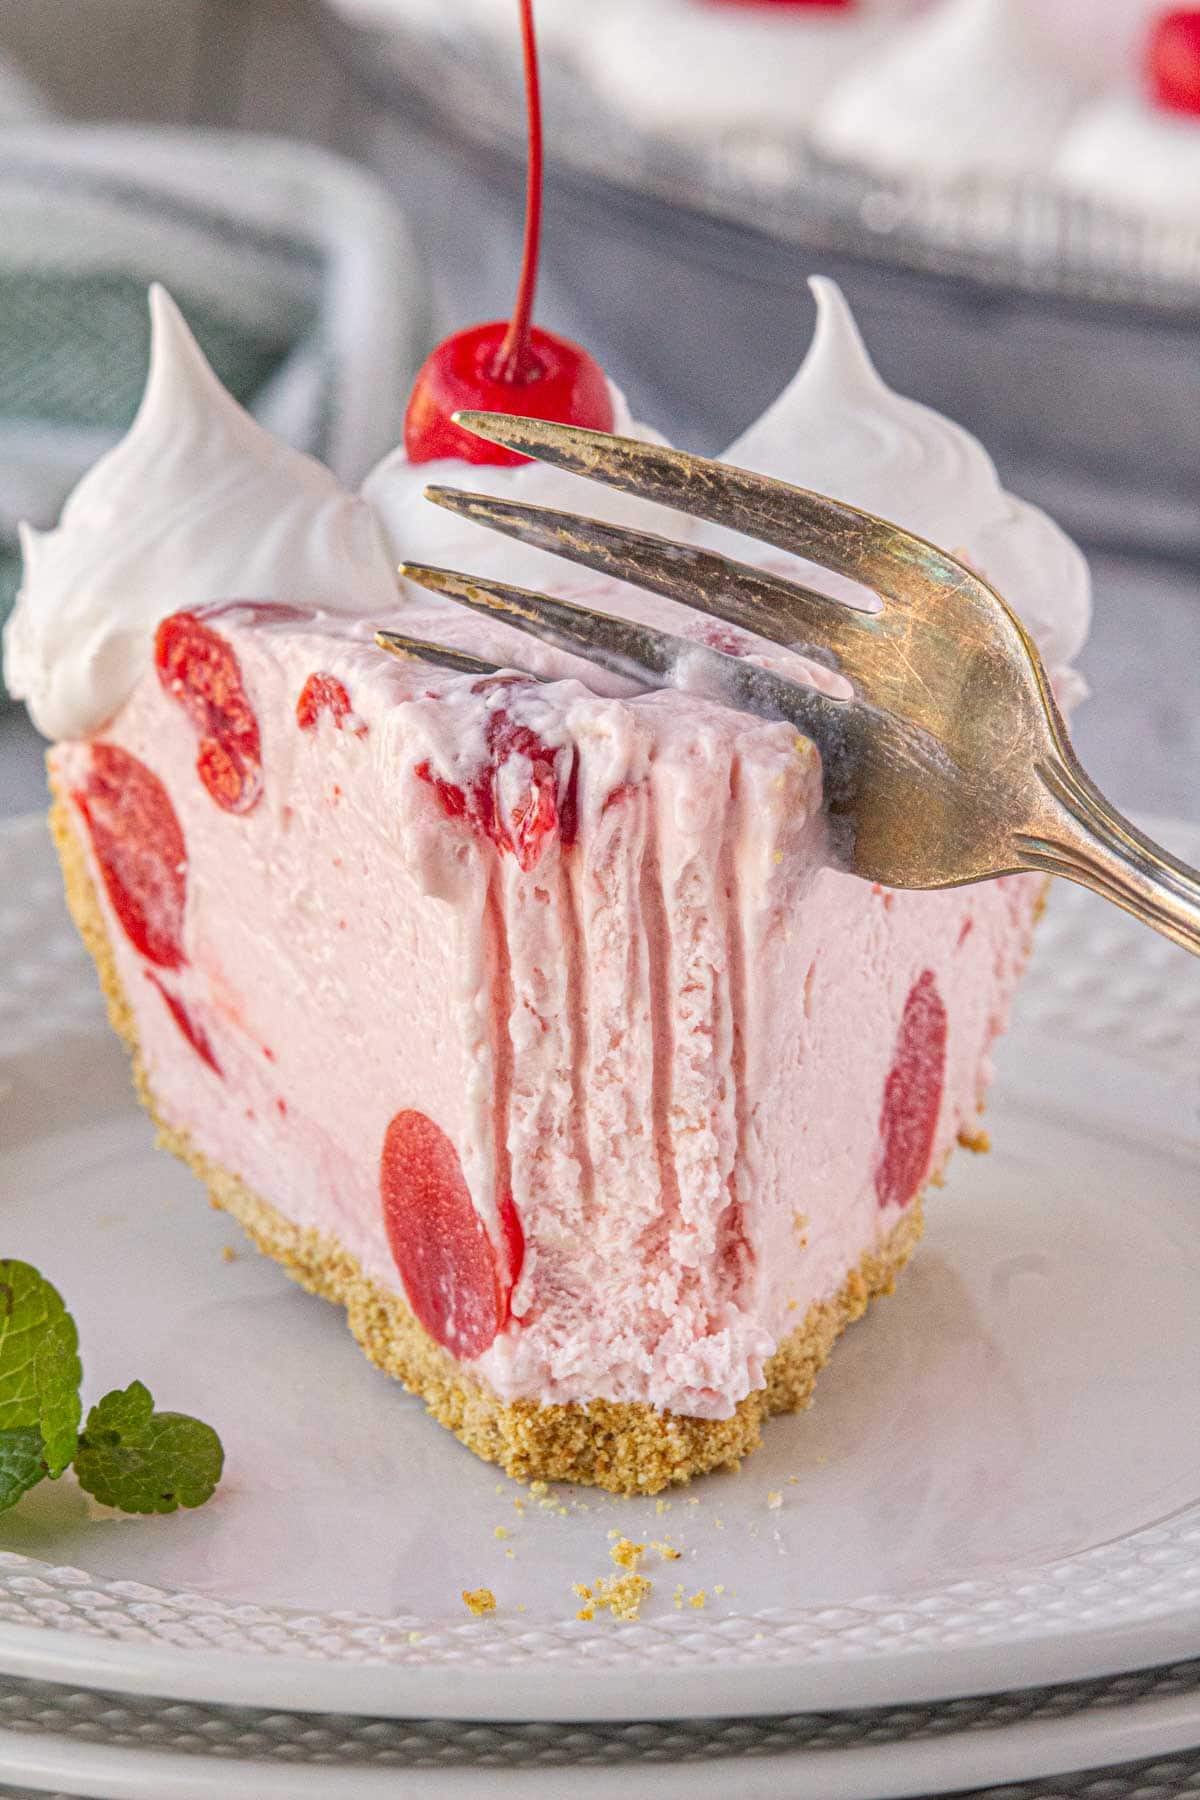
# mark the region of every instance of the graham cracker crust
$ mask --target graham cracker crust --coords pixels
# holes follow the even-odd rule
[[[607,1401],[550,1405],[501,1401],[431,1339],[400,1297],[369,1279],[336,1241],[292,1224],[232,1173],[211,1162],[161,1116],[141,1058],[134,1020],[122,987],[85,853],[69,802],[57,793],[49,816],[72,916],[97,969],[111,1024],[130,1052],[135,1088],[158,1128],[158,1142],[186,1163],[207,1188],[211,1203],[234,1217],[259,1249],[279,1263],[301,1286],[345,1308],[350,1329],[370,1360],[424,1400],[429,1413],[479,1456],[500,1465],[512,1478],[593,1484],[618,1494],[650,1494],[716,1468],[733,1468],[761,1442],[761,1422],[770,1415],[807,1406],[819,1371],[845,1328],[864,1314],[872,1298],[892,1292],[897,1274],[911,1255],[923,1231],[921,1200],[915,1199],[877,1253],[865,1257],[834,1298],[813,1307],[767,1362],[765,1386],[747,1395],[728,1419],[710,1420],[659,1411],[645,1403]]]

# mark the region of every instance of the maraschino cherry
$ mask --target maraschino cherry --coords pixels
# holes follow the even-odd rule
[[[478,325],[453,334],[432,351],[416,377],[405,420],[405,449],[412,464],[453,457],[478,464],[514,465],[529,460],[474,436],[453,423],[451,414],[460,409],[488,410],[611,431],[614,421],[610,391],[602,368],[582,347],[531,324],[538,272],[542,213],[543,143],[540,91],[532,0],[519,0],[528,104],[529,158],[524,250],[515,306],[510,320]]]
[[[1164,110],[1200,118],[1200,7],[1176,8],[1159,16],[1152,30],[1148,45],[1147,66],[1151,94],[1156,104]]]

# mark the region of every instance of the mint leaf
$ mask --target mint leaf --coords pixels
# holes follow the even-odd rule
[[[46,1332],[67,1314],[58,1291],[30,1265],[14,1259],[0,1259],[0,1429],[38,1425],[42,1408],[35,1368],[36,1354]]]
[[[46,1471],[51,1478],[57,1479],[75,1456],[82,1406],[79,1390],[82,1377],[82,1369],[78,1353],[78,1334],[71,1314],[65,1313],[46,1328],[34,1354],[34,1379],[39,1409],[38,1421],[43,1442]]]
[[[187,1415],[154,1411],[152,1396],[142,1383],[134,1381],[128,1388],[107,1393],[89,1412],[75,1459],[75,1472],[81,1486],[102,1503],[131,1513],[170,1513],[180,1506],[197,1507],[212,1497],[223,1468],[223,1448],[213,1428]]]
[[[42,1435],[36,1426],[22,1426],[0,1430],[0,1511],[11,1507],[28,1491],[42,1480],[46,1472],[43,1457]]]
[[[213,1494],[223,1469],[223,1449],[211,1427],[187,1415],[155,1411],[152,1396],[139,1381],[108,1394],[89,1412],[85,1431],[80,1434],[82,1372],[76,1326],[56,1289],[32,1266],[16,1259],[0,1259],[0,1510],[12,1506],[47,1474],[56,1480],[73,1460],[80,1485],[103,1503],[131,1513],[165,1513],[202,1504]]]

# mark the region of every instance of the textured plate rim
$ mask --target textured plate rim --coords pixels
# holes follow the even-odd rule
[[[128,1643],[77,1633],[3,1624],[0,1628],[0,1672],[18,1677],[186,1701],[390,1718],[474,1719],[483,1722],[601,1722],[713,1716],[712,1663],[690,1668],[662,1666],[649,1687],[646,1666],[581,1668],[580,1664],[540,1665],[534,1693],[528,1665],[350,1663],[216,1651],[197,1653],[157,1643]],[[981,1696],[1009,1687],[1037,1687],[1095,1679],[1187,1659],[1200,1643],[1200,1607],[1192,1607],[1169,1619],[947,1652],[943,1649],[884,1653],[850,1663],[823,1661],[722,1666],[719,1713],[728,1717],[862,1709]]]

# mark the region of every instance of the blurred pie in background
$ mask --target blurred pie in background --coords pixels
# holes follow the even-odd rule
[[[877,56],[859,62],[833,90],[813,118],[813,138],[823,152],[885,175],[953,177],[985,175],[1022,176],[1043,170],[1077,109],[1097,89],[1122,78],[1126,64],[1135,60],[1147,0],[1116,0],[1087,10],[1105,16],[1098,36],[1088,29],[1079,0],[944,0],[891,34]]]
[[[1144,216],[1200,221],[1200,6],[1172,8],[1153,0],[585,0],[538,0],[538,26],[550,60],[586,84],[613,114],[638,132],[681,144],[787,142],[806,145],[824,159],[892,182],[1036,179]],[[336,9],[360,23],[490,37],[517,57],[516,0],[336,0]]]

